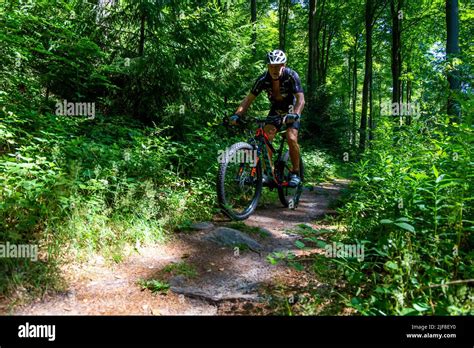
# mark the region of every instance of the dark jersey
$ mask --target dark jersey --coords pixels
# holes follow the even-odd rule
[[[277,99],[277,96],[273,95],[272,86],[272,79],[268,71],[260,76],[255,83],[251,90],[252,95],[258,96],[264,89],[266,91],[272,106],[270,113],[273,114],[285,114],[289,112],[290,105],[294,106],[296,99],[294,96],[295,93],[303,93],[301,82],[297,73],[293,70],[286,67],[279,79],[280,83],[280,94],[281,98]]]

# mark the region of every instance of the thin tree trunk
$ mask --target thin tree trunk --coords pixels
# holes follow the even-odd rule
[[[360,127],[360,131],[359,148],[362,152],[365,150],[366,142],[367,121],[367,117],[369,96],[369,91],[372,72],[372,40],[373,18],[373,0],[366,0],[365,18],[366,38],[365,70],[364,77],[362,99],[362,107]]]
[[[318,50],[319,54],[318,59],[318,85],[320,85],[324,84],[324,78],[323,74],[324,68],[324,60],[325,48],[327,29],[327,25],[324,25],[322,33],[322,37],[321,41],[322,43],[322,47]]]
[[[381,115],[382,97],[382,77],[380,73],[378,75],[377,92],[378,90],[378,111],[379,111],[378,115],[378,119],[380,120],[382,115]],[[374,122],[374,129],[376,126],[376,122]]]
[[[279,0],[279,48],[284,51],[285,51],[286,43],[286,31],[288,20],[290,1],[288,0]]]
[[[140,36],[139,43],[138,54],[140,57],[143,56],[144,52],[145,36],[145,13],[142,13],[140,25]]]
[[[459,15],[458,0],[446,0],[446,13],[447,35],[447,41],[446,48],[447,58],[450,62],[460,54],[459,41]],[[450,92],[448,98],[448,105],[447,112],[451,117],[451,121],[461,122],[461,112],[459,103],[456,99],[456,94],[460,92],[460,81],[457,68],[453,67],[448,73],[447,76]]]
[[[406,83],[406,103],[411,106],[411,86],[412,82],[409,76]],[[411,121],[412,117],[411,113],[407,116],[406,120],[406,124],[408,125],[411,125]],[[411,72],[410,66],[408,66],[407,71],[407,72]],[[410,110],[413,110],[413,108],[410,108]]]
[[[372,75],[371,73],[369,84],[369,140],[371,141],[373,138],[373,131],[374,127],[373,120],[373,80]]]
[[[402,0],[390,0],[390,6],[392,21],[392,36],[391,59],[392,81],[392,103],[399,103],[401,100],[401,83],[400,79],[401,71],[401,35],[400,20],[399,16],[403,15],[402,14],[401,9],[402,4]]]
[[[310,0],[309,7],[308,23],[309,45],[309,50],[308,55],[309,59],[308,64],[308,75],[307,79],[308,87],[308,93],[311,100],[314,96],[315,88],[315,78],[317,58],[317,54],[316,49],[317,49],[316,38],[316,18],[317,0]]]
[[[321,74],[321,57],[323,48],[320,45],[320,34],[322,29],[324,12],[326,0],[322,0],[318,9],[316,9],[316,24],[315,43],[316,47],[315,60],[316,71],[315,84],[316,90],[322,84],[321,79],[322,75]],[[325,41],[323,39],[323,47]]]
[[[353,63],[354,61],[353,69],[352,74],[353,72],[353,81],[352,85],[353,90],[352,107],[352,143],[354,147],[356,143],[356,131],[357,125],[356,127],[357,121],[356,113],[357,95],[358,82],[357,77],[357,66],[358,38],[359,34],[356,34],[356,38],[354,46],[354,58]]]
[[[257,36],[256,29],[257,11],[256,0],[251,0],[251,13],[252,33],[252,46],[253,44],[252,52],[255,57],[256,54],[256,46]]]
[[[347,78],[348,88],[349,93],[348,94],[348,101],[347,108],[349,109],[351,108],[352,90],[352,75],[351,64],[352,54],[350,49],[349,48],[348,55],[348,74]]]
[[[403,101],[404,103],[403,97],[404,99],[404,91],[405,81],[401,81],[400,94],[400,100],[399,109],[400,117],[399,115],[400,125],[403,125],[404,123],[404,118],[406,121],[406,115],[402,115],[402,110],[404,110],[403,106],[402,108]]]
[[[322,85],[326,83],[327,74],[329,63],[329,58],[331,43],[333,35],[333,33],[329,32],[327,36],[327,40],[326,45],[325,47],[323,41],[323,49],[322,53],[323,53],[321,58],[322,62],[321,79],[321,83]]]

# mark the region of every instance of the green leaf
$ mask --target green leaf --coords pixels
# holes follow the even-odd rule
[[[392,220],[388,219],[384,219],[380,220],[380,223],[383,224],[392,224],[393,222]]]
[[[291,265],[295,270],[299,271],[303,271],[304,269],[303,265],[301,263],[297,262],[292,262]]]
[[[351,299],[351,304],[355,306],[359,305],[360,303],[360,302],[359,298],[355,297]]]
[[[298,240],[295,242],[295,246],[301,249],[305,248],[305,244]]]
[[[398,222],[410,222],[410,221],[409,219],[405,217],[402,217],[395,220]]]
[[[276,259],[273,257],[269,255],[268,254],[267,259],[270,263],[270,264],[275,265],[278,263],[277,259]]]
[[[397,263],[396,263],[392,261],[387,261],[384,265],[385,269],[388,270],[397,270],[398,268],[398,267]]]
[[[399,314],[403,316],[409,315],[413,315],[417,313],[417,311],[412,308],[403,308],[400,312]]]
[[[433,165],[432,168],[434,174],[437,179],[439,177],[439,173],[436,167]]]
[[[429,310],[430,308],[427,304],[419,302],[415,303],[413,303],[413,308],[418,311],[421,312]]]
[[[401,228],[411,232],[415,232],[415,228],[411,225],[407,223],[403,222],[399,223],[395,223],[393,224]]]
[[[386,294],[390,292],[388,288],[387,290],[387,288],[378,286],[377,288],[376,286],[375,292],[382,294]]]
[[[316,241],[315,239],[315,242],[317,246],[317,247],[321,248],[325,248],[327,244],[327,243],[321,240],[317,239]]]
[[[379,249],[375,248],[374,247],[374,251],[379,255],[384,256],[388,256],[388,253],[385,252]]]

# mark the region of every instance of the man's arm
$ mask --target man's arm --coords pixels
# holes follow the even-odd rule
[[[236,111],[235,114],[239,116],[243,116],[250,106],[255,99],[256,97],[254,94],[250,93],[249,93],[242,102]]]
[[[295,93],[296,102],[294,107],[293,112],[299,115],[301,115],[305,104],[304,95],[302,92],[300,93]]]

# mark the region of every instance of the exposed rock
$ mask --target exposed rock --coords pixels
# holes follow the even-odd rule
[[[186,281],[186,277],[182,275],[178,275],[171,278],[170,278],[168,282],[171,287],[180,287],[184,285]]]
[[[237,300],[256,301],[260,300],[259,294],[255,293],[246,293],[238,291],[236,292],[228,291],[220,293],[216,291],[204,291],[194,287],[172,287],[171,290],[175,293],[184,295],[188,297],[203,300],[212,303],[223,301],[233,301]]]
[[[242,232],[235,229],[224,227],[219,227],[204,237],[204,239],[214,242],[220,245],[229,246],[233,247],[245,245],[250,249],[255,251],[259,251],[263,250],[262,245]]]

